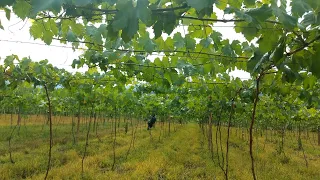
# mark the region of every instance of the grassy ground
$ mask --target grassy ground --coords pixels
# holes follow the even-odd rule
[[[207,141],[203,136],[197,124],[177,125],[175,133],[171,128],[170,136],[166,125],[166,131],[162,131],[159,123],[152,131],[151,137],[145,125],[137,127],[135,144],[127,157],[131,139],[131,127],[126,135],[122,124],[116,143],[116,161],[115,170],[111,169],[113,161],[113,154],[112,147],[113,141],[108,123],[105,127],[100,126],[98,132],[99,140],[93,131],[91,132],[87,156],[84,162],[84,175],[81,174],[81,162],[85,141],[85,126],[81,126],[81,130],[77,135],[77,141],[74,145],[73,137],[70,124],[55,124],[54,129],[54,140],[52,169],[49,174],[49,179],[162,179],[224,179],[224,175],[217,164],[218,160],[215,151],[215,157],[212,161],[208,150]],[[265,137],[255,136],[255,148],[256,168],[258,179],[320,179],[320,147],[315,145],[310,141],[304,140],[303,143],[308,163],[306,168],[303,152],[296,150],[297,144],[295,138],[288,135],[285,142],[285,155],[278,153],[279,137],[274,137],[272,141],[265,141]],[[11,131],[10,126],[0,126],[0,179],[43,179],[46,171],[48,146],[48,127],[40,125],[27,125],[20,128],[20,136],[16,132],[12,142],[12,156],[15,163],[10,163],[7,138]],[[250,159],[248,151],[248,141],[241,138],[240,132],[232,128],[230,146],[230,179],[251,179]],[[225,150],[225,128],[222,132],[223,150]],[[216,149],[214,136],[214,149]]]

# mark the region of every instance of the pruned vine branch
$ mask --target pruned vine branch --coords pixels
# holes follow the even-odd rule
[[[303,50],[305,48],[309,46],[313,43],[319,40],[320,40],[320,35],[318,36],[312,40],[306,43],[302,46],[290,52],[286,53],[286,56],[290,56],[298,52]]]

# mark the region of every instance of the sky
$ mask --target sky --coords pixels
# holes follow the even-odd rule
[[[10,21],[7,20],[3,11],[0,11],[0,16],[1,22],[5,30],[0,29],[0,55],[1,59],[0,62],[2,63],[5,57],[14,54],[19,56],[20,58],[25,57],[29,57],[33,60],[38,61],[46,59],[52,64],[60,68],[63,68],[71,72],[76,72],[76,69],[72,69],[71,65],[74,59],[81,55],[81,51],[73,51],[70,45],[60,44],[60,41],[53,41],[50,47],[40,40],[36,40],[30,35],[29,30],[31,22],[27,20],[23,21],[13,14],[12,13]],[[85,71],[82,68],[81,71]]]
[[[81,50],[72,51],[71,45],[62,44],[58,41],[53,40],[52,45],[47,45],[40,40],[34,40],[30,34],[29,29],[31,25],[31,22],[27,20],[23,21],[14,14],[12,14],[9,22],[5,16],[5,12],[0,9],[0,19],[3,26],[5,30],[0,29],[0,63],[2,64],[5,57],[14,54],[19,56],[20,58],[25,57],[30,57],[32,60],[37,61],[47,59],[50,63],[59,68],[63,68],[71,72],[86,72],[87,67],[79,69],[73,69],[71,66],[73,60],[78,58],[82,54]],[[237,34],[231,26],[235,24],[231,23],[219,23],[219,22],[215,24],[214,30],[218,31],[222,34],[223,38],[227,38],[231,41],[236,39],[241,41],[245,40],[242,34]],[[249,73],[239,70],[234,71],[229,73],[232,77],[238,77],[244,80],[250,78]],[[223,18],[223,12],[217,9],[216,11],[218,18]],[[173,32],[180,32],[183,34],[183,28],[178,28]],[[225,17],[226,19],[231,18],[226,16]]]

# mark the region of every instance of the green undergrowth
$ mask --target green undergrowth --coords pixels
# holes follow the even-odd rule
[[[197,124],[176,125],[176,132],[172,127],[170,135],[166,126],[162,127],[158,124],[151,132],[146,130],[146,126],[137,127],[135,143],[128,154],[131,140],[132,128],[126,135],[122,126],[116,140],[116,162],[115,167],[112,171],[113,157],[113,139],[110,129],[101,128],[98,132],[99,139],[91,130],[88,151],[88,155],[84,162],[84,174],[81,173],[81,159],[83,154],[85,142],[85,127],[78,133],[75,144],[71,131],[71,125],[54,126],[54,145],[52,153],[53,157],[52,166],[48,178],[53,179],[224,179],[224,175],[218,165],[215,138],[213,136],[215,150],[213,161],[208,150],[207,140],[203,136]],[[280,138],[276,136],[271,140],[266,141],[264,137],[255,136],[254,148],[255,156],[255,162],[258,179],[320,179],[320,147],[313,145],[307,141],[303,142],[305,152],[309,167],[306,167],[303,152],[296,149],[296,142],[294,138],[286,137],[284,153],[277,151]],[[30,126],[20,128],[20,135],[15,134],[12,144],[12,156],[15,163],[10,163],[7,138],[10,127],[0,127],[1,142],[0,151],[0,179],[43,179],[46,171],[48,150],[48,128],[39,126]],[[236,129],[232,129],[230,142],[229,175],[230,179],[252,179],[250,165],[249,148],[247,139],[242,139]],[[226,134],[225,129],[222,129],[222,148],[225,152],[226,146],[225,142]]]

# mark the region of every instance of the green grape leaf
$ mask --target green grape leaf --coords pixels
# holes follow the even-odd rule
[[[245,14],[247,14],[254,18],[260,22],[263,22],[269,18],[273,15],[272,10],[267,4],[263,4],[260,8],[256,8],[250,9],[245,12]]]
[[[92,0],[74,0],[74,4],[77,6],[84,6],[93,2]]]
[[[210,34],[212,32],[212,28],[209,28],[203,29],[196,26],[190,25],[189,24],[188,29],[189,35],[193,38],[203,38],[204,34],[205,34],[204,31],[208,34]]]
[[[69,30],[67,33],[66,39],[68,39],[66,40],[73,42],[71,41],[76,41],[77,39],[77,38],[73,32]]]
[[[36,22],[33,22],[29,30],[30,34],[36,39],[41,38],[43,34],[42,28],[44,27],[37,21],[34,21]]]
[[[285,49],[286,46],[285,39],[286,38],[282,37],[279,42],[279,44],[276,48],[272,53],[270,56],[270,60],[272,60],[275,65],[279,65],[281,62],[282,59],[283,61]]]
[[[311,8],[312,7],[314,9],[319,9],[320,7],[320,2],[319,1],[311,0],[305,0],[305,2],[309,4]]]
[[[90,37],[94,37],[96,34],[100,34],[100,33],[96,27],[92,25],[86,27],[86,32]]]
[[[161,50],[167,49],[167,47],[163,39],[164,38],[159,38],[154,41],[154,42],[157,46],[158,49]],[[171,38],[169,36],[167,40]],[[149,39],[149,34],[148,37],[147,39]],[[172,49],[174,49],[173,47]]]
[[[120,11],[119,10],[116,14],[114,19],[112,23],[112,27],[114,31],[118,31],[125,28],[128,24],[129,19],[128,14],[128,13]]]
[[[258,63],[261,58],[263,57],[263,53],[262,53],[258,51],[254,52],[254,54],[252,58],[250,58],[247,64],[247,71],[251,73],[253,73],[254,69]]]
[[[57,26],[57,25],[53,19],[49,19],[47,23],[48,25],[46,26],[48,26],[50,31],[55,35],[58,35],[59,30]]]
[[[189,65],[186,61],[182,59],[178,59],[177,61],[177,65],[176,65],[178,69],[182,69],[187,66]]]
[[[255,0],[244,0],[244,5],[248,6],[246,7],[251,7],[255,5]]]
[[[261,69],[262,68],[266,65],[268,64],[265,62],[268,62],[270,58],[270,54],[269,53],[265,53],[267,54],[264,54],[256,65],[253,70],[253,72],[259,72]]]
[[[211,6],[210,4],[210,0],[195,0],[197,1],[193,0],[186,0],[189,6],[193,7],[194,8],[198,11],[200,11],[205,8]]]
[[[238,22],[234,24],[238,25],[235,27],[235,31],[238,33],[242,33],[248,41],[250,41],[254,39],[257,35],[258,34],[258,30],[253,22],[250,23],[246,22]]]
[[[7,19],[10,20],[11,14],[11,10],[7,8],[4,8],[4,9],[6,16]]]
[[[240,9],[242,4],[242,1],[244,0],[228,0],[229,5],[232,7]],[[224,1],[223,3],[225,3]]]
[[[118,54],[115,52],[113,52],[108,55],[108,60],[109,62],[113,62],[119,58]]]
[[[44,31],[43,34],[43,41],[48,45],[49,45],[53,42],[52,41],[54,34],[50,31]]]
[[[278,18],[280,19],[286,28],[291,29],[293,29],[297,26],[298,20],[296,17],[291,16],[287,14],[285,14],[283,15],[283,20],[281,20],[282,18]]]
[[[176,70],[172,69],[170,71],[166,71],[164,74],[164,76],[168,81],[170,84],[179,84],[181,80],[178,75]]]
[[[32,7],[31,7],[30,3],[29,3],[26,1],[22,0],[18,0],[13,6],[13,8],[12,6],[14,12],[17,16],[23,20],[25,20],[25,18],[29,16]]]
[[[160,49],[165,49],[165,48],[173,50],[174,48],[174,40],[170,37],[169,37],[165,40],[164,44],[164,48],[161,48],[157,47]]]
[[[280,8],[275,4],[273,3],[271,7],[272,7],[273,13],[278,17],[280,22],[283,24],[286,29],[292,30],[296,27],[298,22],[298,18],[292,16],[286,13],[286,11]]]
[[[196,45],[196,43],[195,39],[192,38],[187,35],[185,39],[185,43],[187,51],[188,50],[194,50]]]
[[[167,70],[164,75],[164,76],[168,81],[171,85],[172,83],[171,76],[169,72]]]
[[[305,14],[302,21],[301,20],[301,24],[305,27],[309,26],[310,25],[315,24],[317,20],[317,16],[313,13],[315,12],[311,12],[306,14]]]
[[[280,34],[277,32],[271,31],[267,31],[262,34],[257,42],[259,44],[259,48],[261,51],[261,52],[265,53],[270,51],[276,47],[279,40],[279,38]]]
[[[242,53],[242,48],[240,43],[241,42],[237,40],[233,40],[231,44],[231,48],[233,49],[236,54],[241,55]]]
[[[306,0],[292,0],[291,3],[292,9],[292,13],[295,17],[296,16],[302,17],[304,14],[312,9],[310,5],[309,4],[304,1]]]
[[[314,76],[317,76],[315,77],[320,78],[320,45],[319,43],[313,48],[315,49],[315,53],[312,56],[312,65],[310,66],[310,70]]]
[[[182,37],[180,32],[179,32],[175,33],[175,34],[173,38],[174,42],[174,46],[178,49],[179,48],[181,48],[185,46],[185,41],[183,37]]]
[[[162,34],[162,31],[164,27],[163,21],[161,20],[159,20],[154,24],[153,29],[155,35],[155,39],[159,38]]]
[[[71,66],[73,67],[71,68],[76,68],[76,65],[78,69],[80,67],[78,65],[82,64],[80,62],[80,60],[76,59],[74,59]]]
[[[305,78],[303,82],[303,86],[305,90],[306,89],[313,88],[317,81],[317,78],[314,76],[309,76]]]
[[[154,75],[156,74],[155,69],[155,68],[148,67],[144,69],[143,74],[143,79],[147,81],[148,82],[150,82],[154,80]]]
[[[224,45],[224,47],[222,49],[223,54],[230,57],[234,57],[234,53],[232,47],[231,48],[230,44],[228,44]]]
[[[0,3],[0,7],[4,7],[8,5],[9,6],[10,6],[16,1],[14,0],[1,0]]]
[[[51,9],[57,13],[59,13],[61,9],[64,2],[68,0],[52,0],[51,6],[50,10]]]
[[[163,28],[164,32],[170,35],[174,29],[176,24],[176,18],[177,18],[175,14],[173,13],[169,13],[165,15],[163,20],[164,26]]]
[[[168,57],[164,57],[162,58],[162,62],[164,66],[165,67],[169,67],[170,63],[169,62],[169,58]]]
[[[116,6],[119,10],[116,14],[112,23],[113,31],[118,31],[127,27],[126,32],[128,33],[122,33],[122,36],[126,35],[126,36],[130,37],[130,35],[129,35],[131,32],[130,27],[128,27],[130,23],[131,18],[135,19],[137,15],[137,14],[133,5],[131,1],[120,1]],[[136,29],[134,26],[132,29]]]
[[[153,4],[159,1],[157,0],[149,0],[150,3]]]
[[[197,12],[199,18],[204,18],[202,17],[206,16],[210,17],[211,15],[212,13],[213,15],[212,7],[213,9],[212,3],[206,6],[206,7],[201,10]]]
[[[204,74],[208,74],[209,73],[213,75],[214,73],[215,75],[215,68],[213,64],[211,63],[203,65]]]
[[[139,30],[139,26],[138,22],[139,24],[137,17],[133,17],[136,15],[132,15],[134,16],[128,21],[128,24],[125,29],[123,29],[121,36],[124,41],[124,42],[128,43],[131,39],[137,32]]]
[[[106,24],[101,24],[98,29],[99,33],[105,38],[107,38],[108,35],[107,26]]]
[[[45,1],[41,0],[31,0],[32,12],[33,16],[35,16],[38,12],[46,10],[51,9],[58,13],[60,10],[62,6],[63,0],[49,0]]]
[[[65,34],[69,31],[71,23],[71,21],[69,20],[62,20],[61,23],[61,27],[60,25],[61,31],[64,35]]]
[[[126,29],[128,29],[127,33],[130,38],[131,38],[136,34],[139,29],[139,21],[137,17],[132,17],[130,20],[128,25]]]
[[[149,3],[148,0],[138,0],[137,3],[137,14],[138,12],[137,16],[143,23],[147,24],[151,18],[152,13],[150,9],[148,7]]]
[[[290,69],[286,67],[284,67],[281,69],[284,73],[282,77],[283,81],[287,82],[292,83],[297,79],[296,76],[296,74]]]
[[[219,0],[215,2],[215,6],[219,9],[224,11],[226,8],[228,4],[229,3],[227,3],[223,1]]]
[[[311,53],[307,50],[303,50],[301,51],[296,53],[292,55],[292,62],[297,64],[301,66],[301,68],[305,69],[312,66],[312,64],[313,58]]]
[[[185,82],[185,78],[182,76],[178,77],[180,76],[177,77],[179,78],[172,83],[176,86],[180,86],[184,84]]]
[[[147,33],[139,39],[139,46],[142,46],[146,52],[150,53],[151,54],[154,50],[156,46],[156,45],[149,37],[149,33]]]
[[[145,51],[151,54],[154,50],[156,46],[155,42],[154,44],[153,42],[150,38],[146,43],[145,45],[144,43],[144,47]]]
[[[201,38],[200,43],[204,48],[208,48],[211,44],[213,42],[212,38],[208,37],[206,39],[202,39]]]
[[[74,23],[76,22],[72,21],[70,23],[71,30],[72,28],[73,33],[79,37],[82,37],[85,31],[85,29],[83,25],[79,23]]]
[[[0,21],[0,29],[3,29],[4,31],[4,28],[1,22],[1,18]]]
[[[163,67],[162,60],[161,62],[160,58],[155,58],[154,63],[156,66]]]
[[[119,1],[116,6],[119,10],[116,14],[112,23],[113,31],[118,31],[122,29],[126,32],[122,32],[121,37],[127,41],[129,39],[131,39],[132,34],[134,34],[138,28],[136,24],[137,15],[136,10],[133,6],[132,2],[130,1]],[[129,27],[132,26],[134,27]]]
[[[107,27],[107,32],[108,36],[110,39],[111,40],[116,40],[119,36],[119,31],[114,31],[113,27],[111,27],[113,26],[109,24]]]
[[[181,80],[178,75],[176,70],[172,69],[170,72],[170,78],[173,85],[181,84]]]
[[[242,48],[244,55],[249,56],[251,56],[253,52],[253,50],[252,46],[249,45],[248,42],[242,42],[241,46],[242,44]]]
[[[213,31],[210,36],[212,39],[214,43],[215,44],[213,44],[216,50],[219,50],[220,44],[221,46],[222,34],[220,32],[214,31]]]

